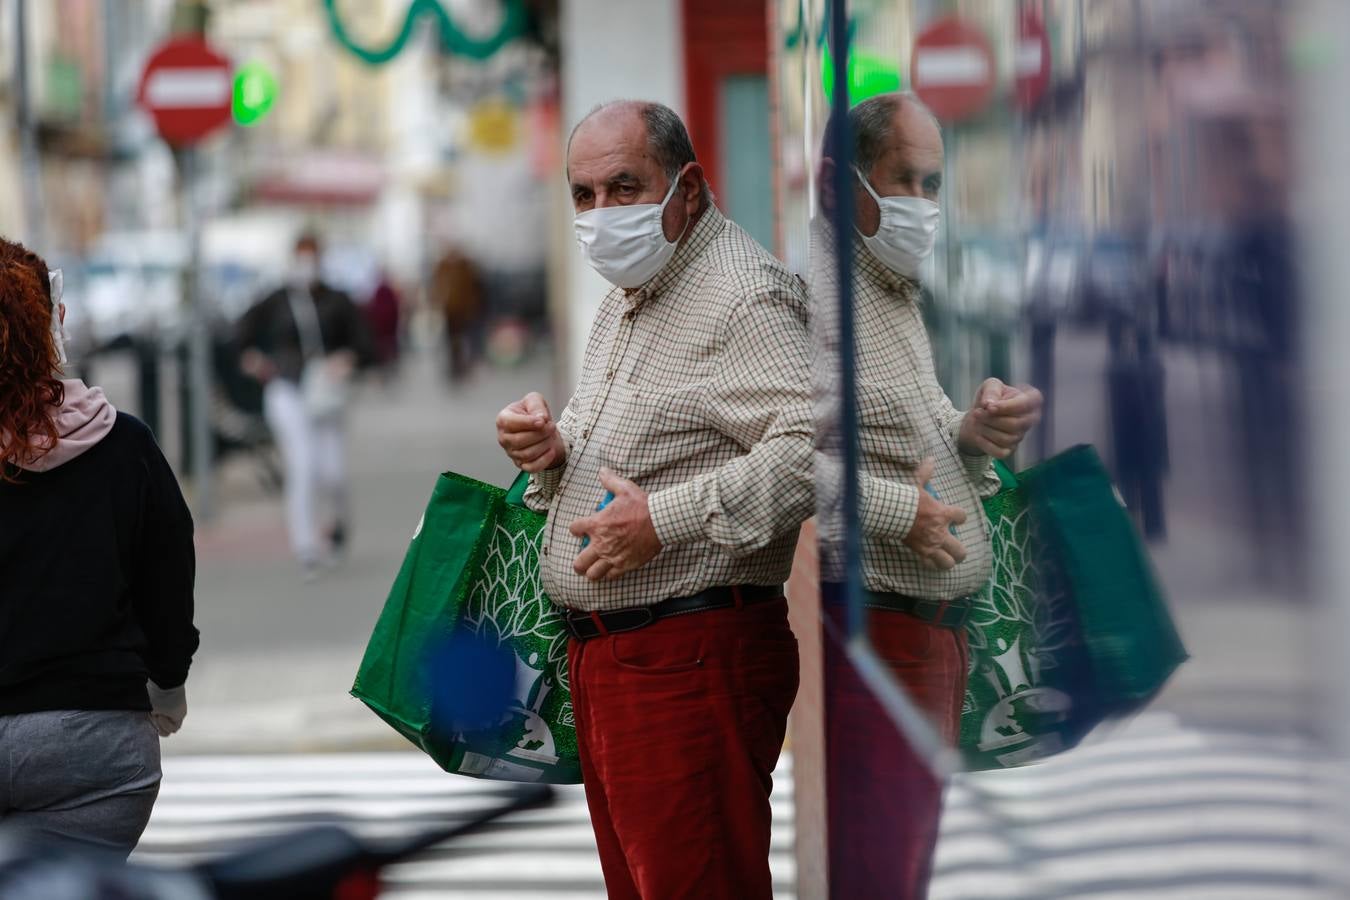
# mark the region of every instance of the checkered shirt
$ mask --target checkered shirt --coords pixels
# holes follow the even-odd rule
[[[989,531],[981,501],[999,490],[999,481],[988,456],[963,454],[956,446],[964,413],[955,407],[937,380],[929,339],[921,317],[919,285],[884,266],[856,239],[853,260],[857,411],[860,464],[859,498],[865,587],[934,601],[955,599],[976,592],[990,576],[992,565]],[[838,396],[837,293],[833,287],[833,253],[813,253],[813,320],[817,357],[814,368],[822,436],[817,456],[818,508],[826,577],[838,577],[843,538],[841,463],[837,433]],[[920,487],[913,483],[919,464],[930,456],[937,468],[929,485],[943,503],[964,509],[968,518],[955,532],[967,551],[967,559],[948,572],[927,568],[903,542],[916,519]],[[818,233],[816,251],[830,246]]]
[[[532,477],[525,500],[532,508],[549,512],[541,559],[544,586],[553,602],[576,609],[604,611],[643,606],[727,584],[781,585],[788,577],[800,524],[813,510],[810,350],[807,328],[808,303],[803,285],[741,229],[711,206],[697,221],[666,267],[647,285],[635,291],[612,290],[603,301],[589,335],[578,386],[557,423],[569,450],[566,465]],[[652,522],[664,548],[646,567],[609,582],[591,582],[572,571],[582,543],[568,531],[573,521],[593,514],[605,493],[598,478],[603,465],[647,491]]]

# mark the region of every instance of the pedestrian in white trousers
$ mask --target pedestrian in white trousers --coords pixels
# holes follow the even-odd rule
[[[350,520],[345,440],[348,383],[355,369],[374,362],[373,346],[362,315],[346,295],[323,283],[319,276],[317,239],[308,234],[297,240],[294,272],[289,282],[260,300],[244,317],[240,324],[241,369],[264,384],[264,415],[281,452],[285,471],[286,519],[291,548],[308,576],[314,575],[323,561],[345,550]]]
[[[309,414],[300,387],[283,379],[274,379],[264,388],[264,415],[281,452],[285,474],[286,519],[290,543],[297,558],[306,566],[316,565],[324,555],[323,541],[325,537],[332,543],[337,534],[323,535],[321,522],[328,521],[337,529],[349,522],[345,415],[316,419]]]

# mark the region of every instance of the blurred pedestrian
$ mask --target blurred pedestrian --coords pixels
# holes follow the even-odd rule
[[[945,147],[933,115],[911,94],[885,94],[861,102],[847,114],[853,142],[853,223],[852,259],[860,460],[859,500],[867,638],[877,654],[944,741],[953,746],[958,736],[969,661],[964,625],[977,593],[992,574],[992,553],[981,502],[1000,488],[991,460],[1009,458],[1041,414],[1042,396],[1034,387],[1012,387],[993,377],[983,381],[967,411],[957,410],[937,380],[929,338],[922,321],[919,269],[935,248]],[[831,897],[925,897],[938,828],[943,786],[905,735],[901,735],[856,673],[842,647],[826,636],[828,795]],[[837,352],[838,330],[830,326],[836,291],[832,265],[812,275],[818,341]],[[821,182],[826,215],[835,211],[833,150],[827,146]],[[830,524],[843,521],[823,502],[841,492],[822,481],[822,530],[837,543]],[[827,615],[842,625],[840,594],[827,585]],[[822,455],[816,471],[823,480],[838,472],[837,459]],[[832,227],[822,225],[821,247],[833,247]],[[819,367],[825,378],[838,369],[831,364]]]
[[[294,264],[287,283],[264,297],[244,315],[239,327],[241,369],[264,385],[264,415],[280,447],[285,473],[287,520],[291,546],[308,580],[316,577],[320,564],[338,557],[346,550],[350,527],[345,427],[352,378],[359,367],[367,366],[375,359],[368,330],[360,312],[347,295],[325,284],[320,275],[320,245],[316,236],[306,233],[296,241]]]
[[[402,299],[387,270],[381,269],[376,287],[365,307],[366,320],[372,338],[374,361],[383,382],[388,383],[397,372],[400,353],[400,341],[402,322]]]
[[[716,208],[682,121],[661,104],[628,101],[601,106],[575,128],[568,148],[567,170],[583,257],[615,287],[604,298],[592,328],[577,389],[556,423],[540,394],[530,394],[498,414],[498,440],[513,461],[532,476],[525,501],[549,515],[541,557],[543,583],[570,629],[569,674],[587,800],[610,898],[771,898],[769,793],[797,683],[799,657],[782,595],[801,523],[813,508],[810,383],[804,288],[774,258]]]
[[[447,377],[453,382],[461,381],[469,375],[481,351],[481,333],[483,314],[483,286],[481,274],[474,262],[457,247],[451,246],[445,251],[434,270],[431,288],[431,304],[442,311],[446,352]]]
[[[1169,467],[1168,437],[1165,404],[1165,374],[1153,334],[1149,333],[1146,323],[1124,315],[1114,315],[1108,325],[1108,341],[1110,352],[1107,374],[1107,387],[1112,437],[1114,477],[1132,517],[1147,539],[1160,540],[1166,535],[1163,482]]]
[[[161,780],[159,739],[177,731],[186,713],[185,679],[199,639],[193,623],[194,559],[193,524],[174,475],[144,423],[114,410],[100,389],[63,376],[65,307],[60,301],[61,276],[16,242],[0,242],[0,825],[29,829],[126,855],[133,849],[149,819]]]

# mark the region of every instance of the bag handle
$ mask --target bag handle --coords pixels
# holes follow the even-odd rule
[[[1001,490],[1010,490],[1015,489],[1020,485],[1017,477],[1007,465],[1002,461],[997,459],[993,461],[993,466],[1001,484]]]

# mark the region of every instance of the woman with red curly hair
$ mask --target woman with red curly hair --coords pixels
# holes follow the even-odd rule
[[[148,429],[136,419],[113,409],[101,390],[61,376],[65,358],[60,274],[23,246],[0,238],[0,749],[0,827],[13,826],[129,854],[148,820],[160,785],[160,738],[176,731],[186,710],[184,684],[199,638],[192,621],[195,562],[191,518],[174,476]]]

